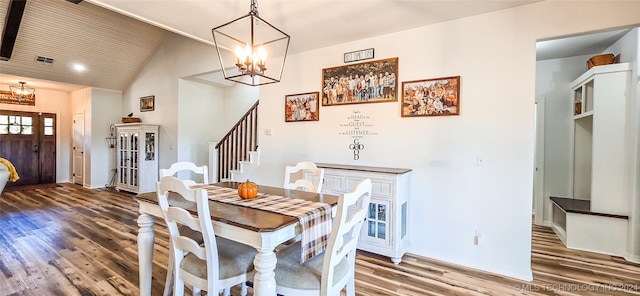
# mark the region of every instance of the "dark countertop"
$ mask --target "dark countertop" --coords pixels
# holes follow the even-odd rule
[[[359,171],[372,172],[379,173],[402,174],[407,173],[412,171],[412,169],[396,168],[379,167],[365,166],[352,165],[336,164],[320,163],[316,163],[317,168],[328,168],[339,169]]]
[[[559,207],[566,212],[583,214],[599,216],[610,217],[615,218],[628,219],[628,216],[595,212],[591,211],[590,206],[590,201],[588,200],[575,199],[571,198],[557,197],[551,196],[550,199],[554,203]]]

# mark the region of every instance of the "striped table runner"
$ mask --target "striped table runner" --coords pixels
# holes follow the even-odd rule
[[[332,223],[331,210],[331,206],[325,203],[315,202],[299,199],[260,193],[253,199],[243,199],[238,196],[236,189],[222,187],[211,185],[195,185],[191,188],[201,188],[206,189],[210,200],[252,208],[295,217],[299,220],[302,229],[301,242],[302,247],[301,258],[301,264],[315,256],[324,252],[329,239]]]

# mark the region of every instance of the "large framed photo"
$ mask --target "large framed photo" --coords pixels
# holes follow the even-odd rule
[[[328,106],[364,103],[389,102],[397,101],[397,88],[398,58],[385,59],[324,69],[322,71],[322,106]]]
[[[402,94],[401,117],[460,115],[460,76],[440,78],[402,82]]]
[[[319,121],[319,92],[309,92],[311,93],[294,94],[285,96],[285,122],[306,121]]]
[[[152,95],[150,96],[141,97],[140,100],[140,110],[141,112],[150,111],[154,111],[155,100],[155,96]]]

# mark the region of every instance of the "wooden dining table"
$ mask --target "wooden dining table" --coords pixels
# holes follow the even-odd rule
[[[277,261],[274,249],[282,243],[302,233],[298,218],[271,211],[267,211],[209,200],[209,204],[213,226],[216,235],[228,239],[254,247],[258,251],[254,260],[255,273],[253,283],[254,295],[276,295],[276,286],[274,269]],[[154,234],[153,225],[156,218],[164,219],[157,201],[157,196],[155,192],[138,194],[135,199],[139,204],[139,215],[137,222],[139,227],[138,240],[140,295],[150,296],[151,292],[154,240]],[[258,185],[259,193],[275,195],[329,204],[332,208],[332,215],[334,216],[339,197],[335,195],[317,193]],[[187,202],[179,196],[170,194],[169,199],[170,204],[188,203],[186,207],[191,207],[195,212],[195,204]],[[236,182],[219,182],[211,185],[237,189],[240,183]]]

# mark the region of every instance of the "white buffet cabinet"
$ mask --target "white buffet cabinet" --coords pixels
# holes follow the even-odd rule
[[[118,175],[116,189],[137,193],[151,192],[156,190],[155,186],[158,179],[158,126],[138,123],[128,123],[126,124],[116,124],[117,136],[117,171]]]
[[[411,169],[406,169],[375,167],[348,165],[317,163],[317,167],[325,169],[322,193],[339,194],[352,191],[355,186],[362,180],[370,178],[372,182],[372,192],[367,219],[363,225],[358,244],[358,249],[390,257],[392,262],[396,264],[400,263],[409,246],[408,227],[408,206]],[[306,179],[312,179],[311,175],[305,175]]]

